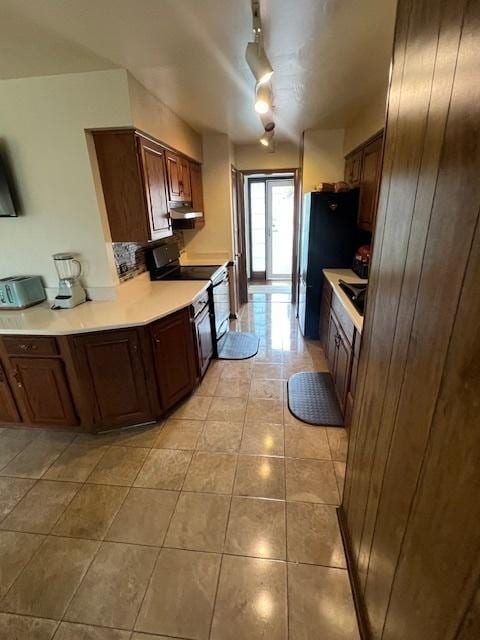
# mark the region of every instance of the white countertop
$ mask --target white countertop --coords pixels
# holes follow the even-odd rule
[[[359,314],[346,294],[339,285],[339,280],[341,279],[349,283],[368,283],[368,280],[359,278],[351,269],[324,269],[323,273],[331,285],[334,293],[341,302],[343,306],[351,318],[357,331],[361,334],[363,329],[363,317]]]
[[[145,325],[157,320],[188,306],[210,285],[210,281],[172,281],[152,282],[143,276],[126,282],[119,287],[117,299],[105,301],[90,301],[71,309],[51,310],[51,302],[45,302],[22,311],[0,310],[0,334],[21,335],[65,335]]]

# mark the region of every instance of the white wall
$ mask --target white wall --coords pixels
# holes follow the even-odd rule
[[[132,76],[128,73],[128,87],[130,98],[133,122],[135,127],[149,134],[168,145],[200,162],[202,161],[202,141],[201,136],[151,93]]]
[[[260,169],[264,170],[287,169],[295,168],[299,167],[299,146],[289,142],[280,142],[276,144],[274,153],[268,153],[259,143],[235,145],[235,165],[238,170],[255,170]]]
[[[385,119],[387,92],[387,87],[382,87],[377,93],[373,95],[369,104],[362,108],[349,123],[345,130],[344,151],[344,156],[384,127]]]
[[[234,164],[233,147],[227,135],[223,134],[211,134],[203,137],[203,163],[202,167],[205,217],[205,226],[201,229],[192,231],[188,230],[184,231],[185,246],[187,253],[227,253],[231,258],[233,254],[233,229],[231,199],[231,165]]]
[[[121,126],[132,126],[126,74],[125,70],[116,70],[0,81],[0,141],[16,181],[23,215],[15,219],[0,218],[0,276],[19,274],[40,274],[48,286],[55,286],[57,281],[51,254],[61,251],[75,251],[80,253],[85,272],[84,281],[86,286],[94,288],[110,287],[118,281],[110,260],[111,245],[106,243],[97,201],[87,146],[85,128]]]
[[[312,191],[317,184],[321,182],[334,182],[343,180],[344,172],[344,129],[326,130],[320,129],[318,130],[306,130],[304,134],[303,179],[303,192]]]

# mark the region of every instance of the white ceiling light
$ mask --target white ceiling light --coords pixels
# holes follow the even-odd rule
[[[246,60],[258,84],[262,84],[268,82],[271,78],[273,74],[273,69],[267,57],[262,44],[258,41],[254,42],[250,42],[247,44],[246,55]]]
[[[260,142],[263,146],[268,147],[272,144],[274,135],[274,129],[269,130],[271,131],[265,131],[263,136],[260,138]]]
[[[260,114],[267,114],[271,111],[272,107],[272,93],[270,85],[266,84],[259,84],[256,88],[255,111]]]

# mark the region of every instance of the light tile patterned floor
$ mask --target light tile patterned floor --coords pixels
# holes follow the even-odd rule
[[[305,342],[298,331],[293,309],[282,294],[254,294],[233,328],[256,332],[260,338],[260,351],[252,361],[213,361],[199,389],[162,424],[95,437],[26,429],[0,429],[0,639],[34,640],[150,640],[168,638],[199,640],[287,640],[358,640],[358,634],[335,510],[342,490],[346,455],[346,437],[342,429],[309,427],[288,414],[285,379],[294,371],[327,369],[319,344]]]

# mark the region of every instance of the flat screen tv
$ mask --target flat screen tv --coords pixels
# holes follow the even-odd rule
[[[15,205],[15,201],[13,191],[11,187],[11,182],[9,174],[7,172],[6,166],[0,156],[0,217],[14,217],[18,215]]]

